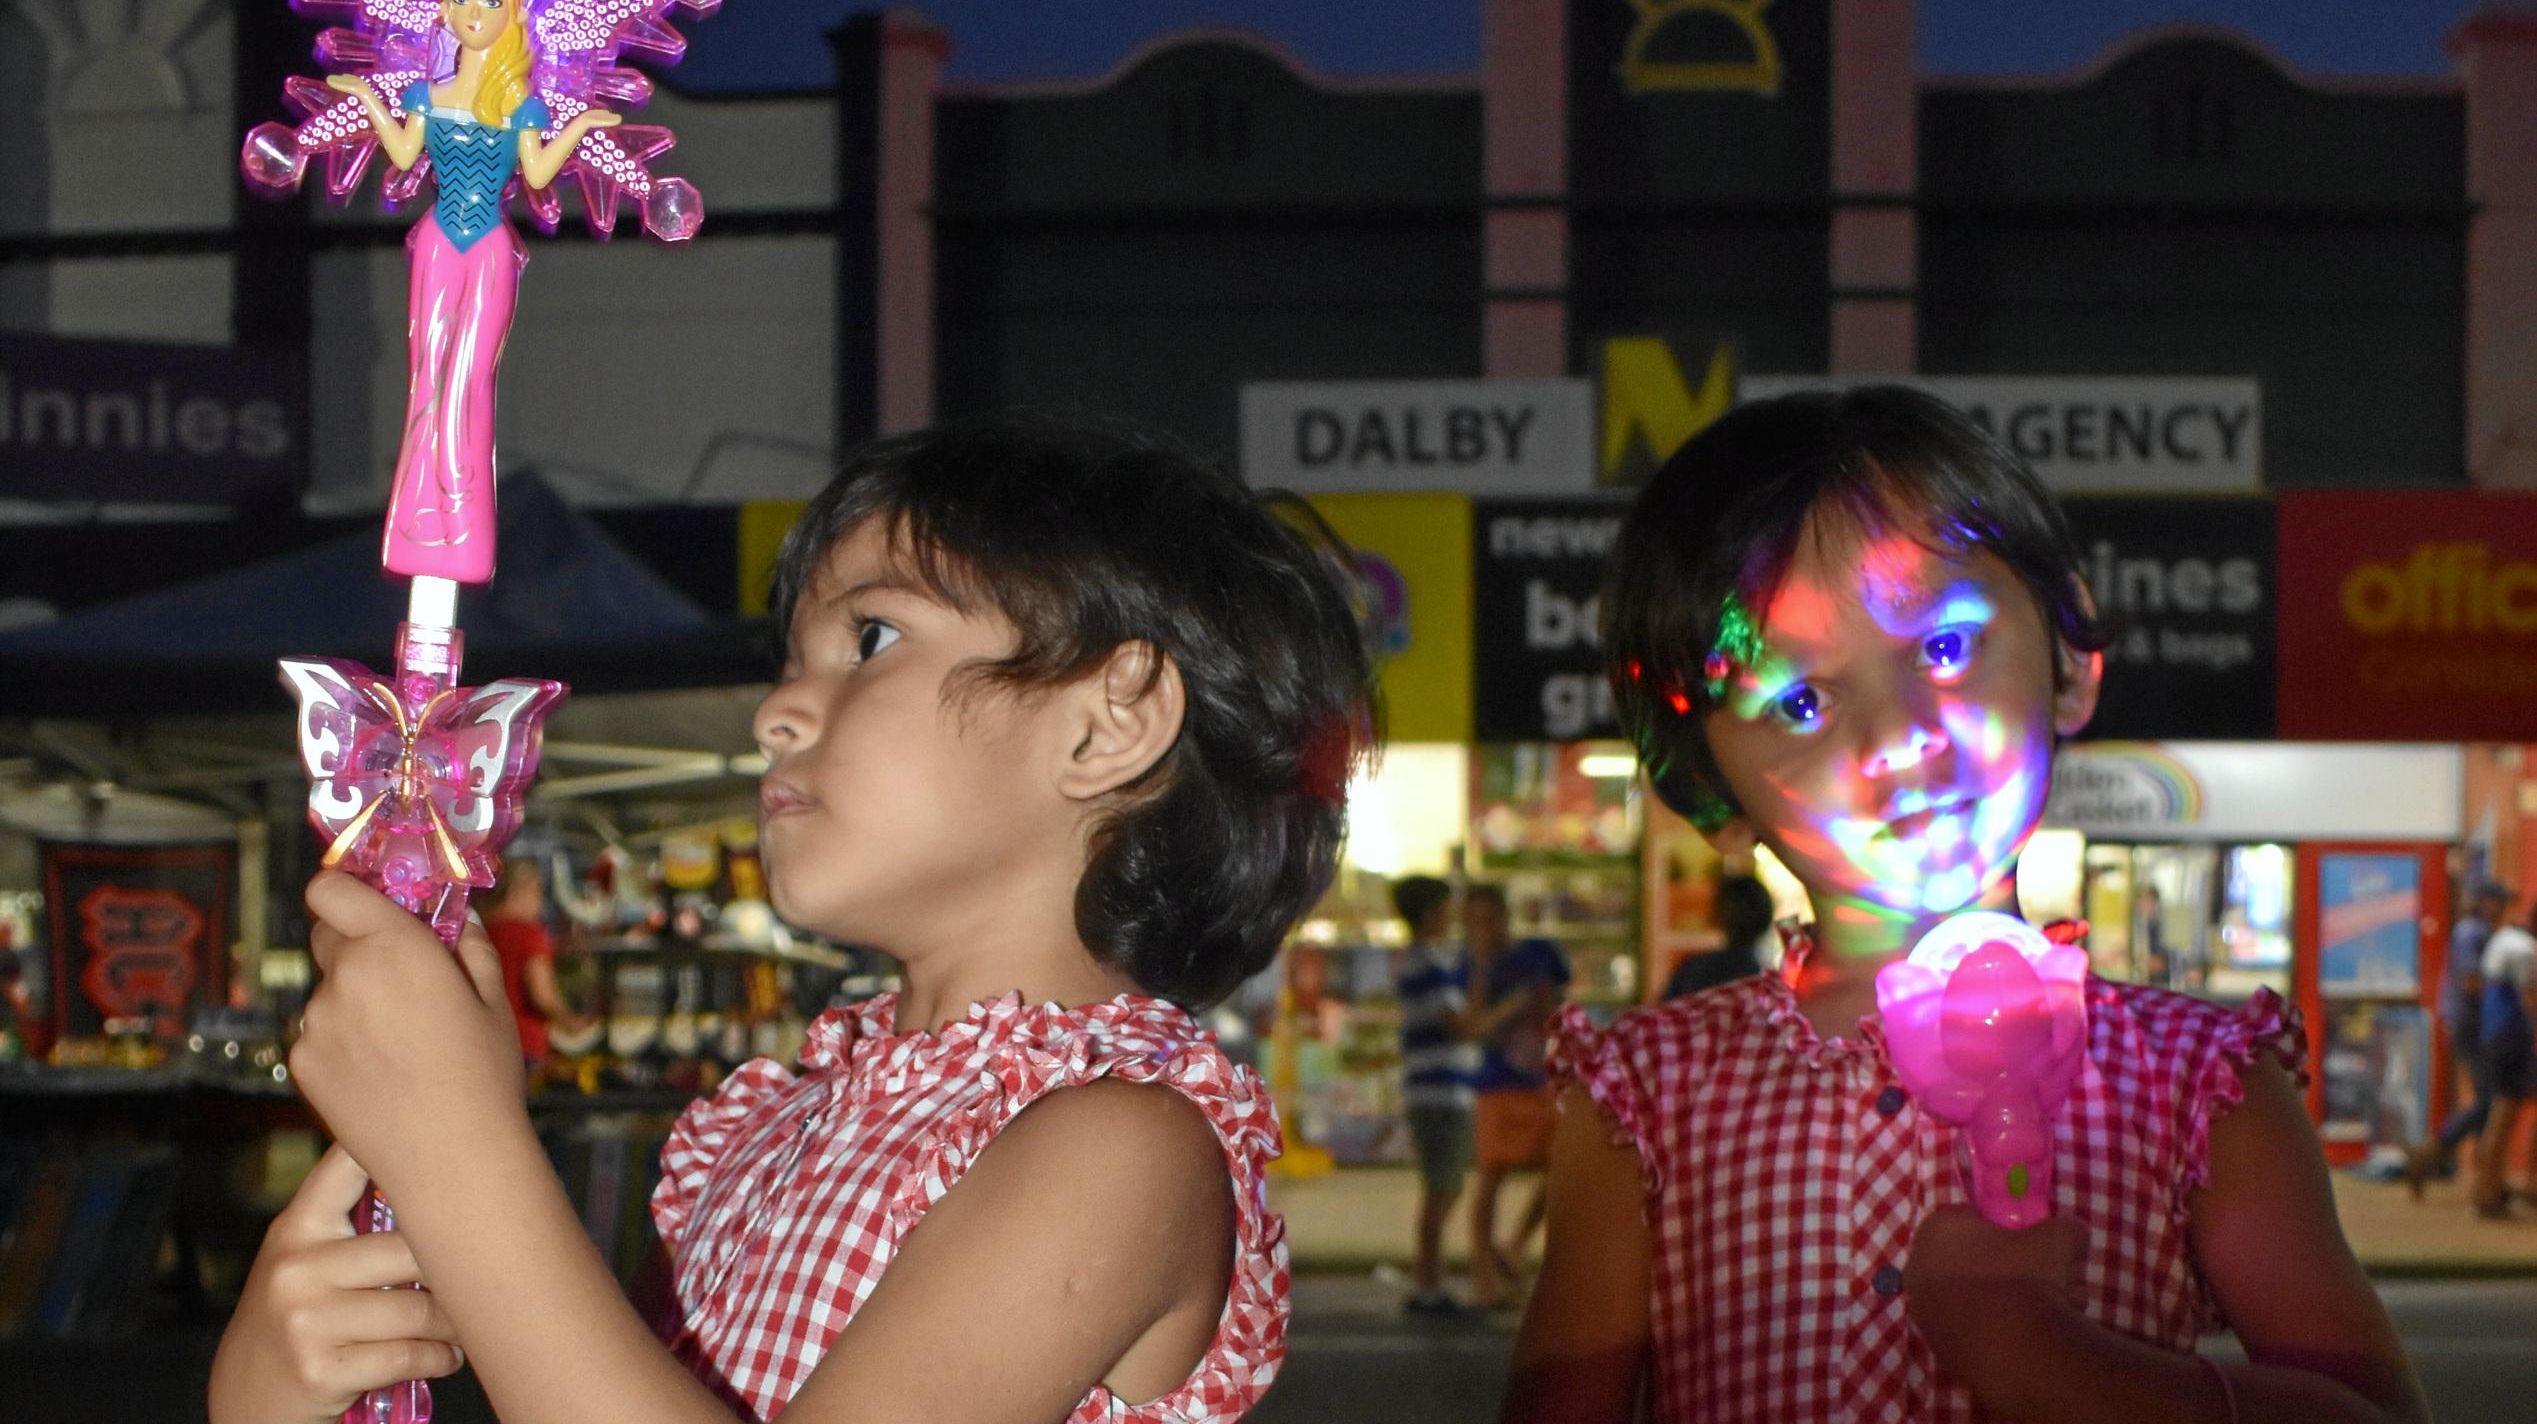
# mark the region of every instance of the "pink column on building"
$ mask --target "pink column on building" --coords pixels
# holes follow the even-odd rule
[[[2489,11],[2468,19],[2451,36],[2448,44],[2462,79],[2465,99],[2468,202],[2472,210],[2467,245],[2467,349],[2465,355],[2466,467],[2475,486],[2537,490],[2537,10]]]
[[[1568,223],[1565,208],[1567,181],[1567,0],[1486,0],[1483,37],[1484,183],[1485,187],[1483,373],[1492,377],[1551,377],[1567,374]]]
[[[877,258],[876,329],[872,334],[876,358],[878,434],[920,429],[933,421],[935,356],[934,238],[930,221],[935,187],[935,111],[942,69],[951,49],[948,34],[917,10],[901,8],[882,17],[879,69],[877,192],[874,202]]]
[[[1914,0],[1834,0],[1831,38],[1830,371],[1839,375],[1899,375],[1916,367],[1916,224],[1918,75]]]

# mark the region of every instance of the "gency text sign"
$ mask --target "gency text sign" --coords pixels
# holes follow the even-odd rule
[[[1914,376],[1895,379],[1954,404],[1996,436],[2051,488],[2060,493],[2256,493],[2262,488],[2262,424],[2259,381],[2236,377],[2098,377]],[[1749,400],[1855,382],[1812,377],[1747,377],[1740,384],[1740,396]]]

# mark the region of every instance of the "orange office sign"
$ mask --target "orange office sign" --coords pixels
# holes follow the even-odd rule
[[[2537,496],[2499,493],[2351,491],[2287,493],[2279,497],[2279,730],[2285,738],[2519,742],[2537,728]]]

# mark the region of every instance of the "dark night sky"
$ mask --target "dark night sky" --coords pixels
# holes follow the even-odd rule
[[[1342,74],[1473,71],[1478,63],[1480,0],[999,0],[927,0],[920,6],[955,38],[949,76],[957,82],[1100,76],[1149,39],[1194,26],[1234,26],[1266,34],[1321,70]],[[2442,36],[2479,5],[2462,0],[1919,0],[1923,69],[1932,73],[2051,73],[2084,65],[2127,32],[2176,23],[2214,25],[2249,34],[2296,67],[2331,74],[2445,74]],[[679,24],[692,41],[687,59],[672,71],[681,87],[710,92],[822,87],[830,75],[824,31],[846,13],[874,7],[874,0],[731,0],[714,18]]]

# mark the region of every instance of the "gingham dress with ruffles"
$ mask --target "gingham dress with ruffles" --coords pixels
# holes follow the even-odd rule
[[[1144,1405],[1128,1405],[1097,1385],[1067,1417],[1067,1424],[1210,1424],[1237,1419],[1266,1391],[1285,1355],[1290,1276],[1282,1221],[1265,1206],[1265,1167],[1281,1150],[1277,1117],[1255,1074],[1230,1062],[1213,1038],[1179,1007],[1130,994],[1083,1008],[1023,1007],[1017,995],[982,1003],[938,1033],[893,1034],[894,995],[826,1013],[812,1025],[797,1074],[770,1058],[752,1061],[682,1115],[664,1149],[651,1211],[671,1257],[678,1314],[670,1345],[704,1382],[754,1420],[777,1416],[877,1284],[908,1232],[1016,1114],[1048,1093],[1105,1077],[1170,1086],[1199,1107],[1217,1132],[1235,1188],[1238,1235],[1226,1305],[1208,1352],[1181,1387]]]
[[[1579,1083],[1639,1160],[1653,1256],[1650,1359],[1660,1420],[1691,1424],[1969,1424],[1989,1417],[1945,1374],[1906,1316],[1900,1282],[1914,1228],[1936,1206],[1966,1200],[1953,1129],[1919,1112],[1897,1078],[1873,1016],[1853,1036],[1819,1037],[1783,977],[1768,973],[1632,1012],[1600,1031],[1572,1006],[1553,1028],[1553,1081]],[[2100,1325],[2181,1352],[2225,1323],[2190,1250],[2188,1198],[2208,1178],[2208,1125],[2244,1095],[2239,1072],[2261,1053],[2296,1071],[2301,1061],[2299,1027],[2269,990],[2235,1010],[2169,991],[2089,979],[2089,1060],[2056,1129],[2052,1207],[2087,1226],[2082,1307]],[[1792,937],[1792,963],[1805,954],[1803,935]]]

